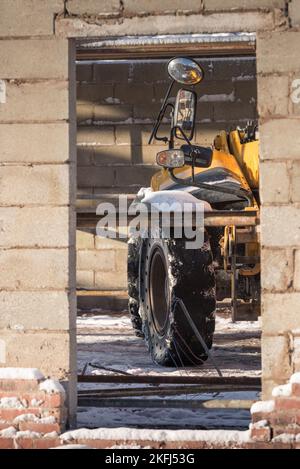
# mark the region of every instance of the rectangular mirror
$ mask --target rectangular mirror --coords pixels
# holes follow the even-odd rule
[[[181,128],[188,140],[192,140],[194,133],[195,122],[196,106],[196,94],[192,91],[184,89],[180,89],[177,94],[175,105],[174,114],[174,126]],[[175,136],[180,139],[184,139],[183,135],[179,129],[176,129]]]

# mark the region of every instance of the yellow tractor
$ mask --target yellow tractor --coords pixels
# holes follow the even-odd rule
[[[188,247],[186,236],[175,236],[175,225],[170,225],[167,237],[163,226],[155,231],[149,229],[140,236],[131,236],[128,245],[128,278],[129,310],[133,326],[138,336],[144,337],[154,362],[164,366],[199,365],[205,361],[212,345],[215,326],[215,312],[217,303],[229,297],[231,302],[232,320],[256,320],[260,310],[259,194],[259,177],[258,132],[255,123],[250,123],[243,129],[238,128],[229,132],[222,131],[215,138],[211,148],[191,144],[194,133],[197,96],[194,88],[203,80],[204,72],[196,61],[188,58],[173,58],[168,65],[168,72],[171,79],[170,85],[154,126],[149,143],[156,139],[166,143],[169,148],[158,153],[155,161],[162,169],[151,178],[151,187],[138,193],[136,202],[149,206],[156,205],[156,201],[169,203],[177,202],[181,204],[193,202],[193,212],[200,205],[202,212],[202,242],[200,246]],[[171,128],[169,136],[159,136],[158,131],[168,108],[171,112]],[[175,82],[183,86],[177,92],[175,101],[170,97]]]

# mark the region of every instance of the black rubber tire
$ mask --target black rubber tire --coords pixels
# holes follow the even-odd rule
[[[216,305],[216,296],[215,279],[212,254],[208,237],[205,232],[205,240],[201,249],[186,249],[185,239],[151,239],[143,240],[141,252],[140,281],[140,315],[142,319],[142,327],[148,348],[154,362],[163,366],[195,366],[201,364],[208,357],[184,315],[176,298],[182,299],[209,350],[212,346],[215,323],[214,313]]]
[[[144,334],[142,330],[142,320],[139,314],[139,280],[138,282],[139,274],[139,260],[141,244],[141,238],[130,238],[128,244],[128,270],[127,268],[128,276],[128,294],[129,298],[128,303],[128,309],[132,325],[136,336],[143,338]]]

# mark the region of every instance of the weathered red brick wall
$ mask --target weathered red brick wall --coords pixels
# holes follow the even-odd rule
[[[189,431],[157,432],[156,438],[152,431],[146,429],[127,432],[123,429],[121,434],[118,429],[97,429],[93,430],[79,429],[64,433],[66,424],[65,391],[58,381],[46,379],[39,370],[22,368],[5,368],[0,373],[0,449],[39,449],[60,446],[66,444],[78,444],[96,448],[107,448],[119,445],[123,445],[156,448],[256,448],[300,448],[300,373],[293,374],[288,383],[273,389],[273,399],[268,401],[259,401],[251,407],[252,419],[249,431]],[[183,438],[177,438],[180,433]]]
[[[37,369],[15,368],[5,368],[0,371],[0,448],[35,448],[44,447],[45,443],[38,441],[44,438],[53,444],[60,433],[66,429],[67,411],[65,404],[66,393],[61,384],[55,380],[45,379],[41,372]]]
[[[251,409],[252,417],[252,422],[250,429],[251,438],[255,441],[292,444],[300,449],[300,373],[294,373],[287,384],[275,387],[272,391],[272,399],[265,401],[260,401],[254,404]]]
[[[299,74],[299,0],[263,0],[250,2],[242,0],[213,0],[176,2],[120,0],[65,0],[1,0],[0,45],[0,75],[8,91],[5,102],[1,97],[1,136],[11,135],[5,141],[1,138],[2,165],[0,202],[3,216],[1,231],[1,270],[0,287],[6,314],[1,316],[0,366],[30,366],[38,364],[56,378],[71,378],[69,396],[73,395],[76,388],[75,344],[74,257],[74,243],[71,236],[74,231],[74,161],[73,142],[75,126],[71,104],[73,100],[72,43],[67,38],[127,35],[201,33],[255,31],[259,33],[258,57],[262,65],[259,74],[273,78],[273,90],[277,75]],[[299,161],[299,114],[284,105],[289,101],[290,87],[276,87],[275,101],[283,103],[279,114],[274,107],[261,127],[262,152],[270,161],[265,164],[262,187],[264,216],[261,227],[263,244],[269,251],[269,258],[263,257],[263,276],[268,267],[278,272],[278,260],[292,253],[292,268],[289,274],[293,281],[287,292],[279,292],[277,285],[264,288],[263,359],[264,386],[267,395],[274,383],[283,382],[291,372],[299,369],[299,339],[298,331],[300,242],[299,237],[299,192],[297,188]],[[263,189],[270,187],[267,182],[269,176],[272,185],[277,174],[288,181],[288,193],[274,191],[269,196]],[[49,223],[44,223],[51,210],[53,220],[58,220],[57,213],[62,213],[60,236],[49,236]],[[272,94],[268,93],[262,98],[263,87],[259,87],[259,103],[275,103]],[[23,230],[15,230],[10,222],[18,213]],[[58,82],[67,92],[58,106]],[[30,226],[23,220],[35,220]],[[24,147],[23,142],[29,140],[31,144]],[[61,311],[52,316],[48,311]],[[42,152],[41,147],[46,140],[47,145]],[[28,308],[24,316],[24,304]]]

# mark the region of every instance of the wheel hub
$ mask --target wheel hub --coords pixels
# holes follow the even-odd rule
[[[149,281],[148,283],[151,315],[157,332],[161,335],[163,334],[166,328],[169,314],[169,285],[168,272],[164,254],[161,248],[157,246],[153,251],[151,256],[150,263]]]

